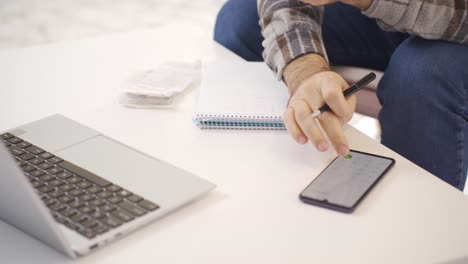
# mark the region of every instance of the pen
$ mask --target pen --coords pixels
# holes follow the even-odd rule
[[[353,84],[347,89],[343,92],[344,97],[348,97],[355,93],[369,84],[374,80],[376,79],[376,74],[373,72],[371,72],[358,81],[354,84]],[[321,113],[328,111],[331,111],[331,108],[327,105],[329,104],[325,104],[317,110],[314,111],[311,116],[314,118],[318,117]]]

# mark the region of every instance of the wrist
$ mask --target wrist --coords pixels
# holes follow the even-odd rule
[[[320,72],[329,71],[330,67],[326,61],[321,55],[315,54],[307,54],[296,59],[289,63],[286,67],[283,73],[283,78],[285,82],[289,89],[290,95],[293,95],[302,82],[309,78],[313,75]]]

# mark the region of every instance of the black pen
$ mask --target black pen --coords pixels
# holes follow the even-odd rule
[[[373,72],[371,72],[358,81],[343,92],[344,97],[348,97],[365,87],[369,84],[376,79],[376,74]],[[326,104],[316,110],[312,113],[312,118],[316,118],[317,117],[322,113],[327,111],[331,111],[331,108]]]

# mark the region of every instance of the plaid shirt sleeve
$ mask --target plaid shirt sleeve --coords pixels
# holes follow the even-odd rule
[[[258,7],[262,32],[265,39],[263,45],[265,49],[263,55],[265,61],[281,80],[285,67],[293,60],[305,54],[316,53],[321,55],[327,60],[326,51],[322,39],[321,27],[323,15],[323,7],[315,7],[297,0],[258,0]],[[428,39],[440,39],[468,45],[468,0],[373,0],[372,4],[363,14],[369,17],[374,18],[383,30],[405,32]]]
[[[323,7],[315,7],[297,0],[258,0],[258,7],[260,19],[260,24],[262,28],[262,33],[265,39],[263,43],[264,49],[263,56],[267,65],[274,71],[278,79],[282,78],[284,68],[293,60],[301,56],[312,53],[320,54],[327,60],[326,52],[323,43],[321,34],[321,25],[323,14]]]
[[[376,19],[378,24],[383,30],[405,32],[428,39],[440,39],[464,44],[468,44],[468,0],[374,0],[371,5],[363,14]]]

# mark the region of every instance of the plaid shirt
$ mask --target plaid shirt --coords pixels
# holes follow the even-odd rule
[[[300,56],[311,53],[317,53],[327,59],[326,51],[322,39],[321,25],[323,16],[323,7],[316,7],[297,0],[258,0],[258,7],[260,18],[260,23],[265,40],[263,44],[265,48],[263,55],[266,63],[277,73],[278,80],[282,78],[283,70],[291,61]],[[405,32],[428,39],[441,39],[468,45],[468,0],[373,0],[372,4],[363,14],[376,20],[378,24],[383,30]]]

